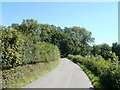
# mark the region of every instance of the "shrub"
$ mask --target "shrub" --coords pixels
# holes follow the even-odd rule
[[[119,63],[118,64],[118,59],[117,57],[115,61],[115,58],[114,61],[109,59],[109,61],[105,61],[101,56],[91,57],[83,57],[79,55],[69,55],[68,58],[72,60],[74,62],[80,63],[86,67],[93,72],[96,76],[100,77],[101,83],[105,84],[104,85],[104,87],[109,88],[119,88],[120,90],[120,66],[118,65]]]
[[[10,29],[2,31],[2,46],[1,44],[2,48],[2,64],[3,68],[7,68],[17,66],[15,65],[21,64],[21,54],[22,48],[21,47],[24,41],[24,39],[23,41],[20,37],[20,33],[15,30],[8,30]]]
[[[30,63],[45,62],[51,61],[54,60],[58,60],[60,58],[60,54],[58,53],[60,53],[57,47],[49,43],[34,41],[37,38],[31,33],[27,35],[27,36],[22,33],[12,29],[6,28],[8,29],[2,29],[2,65],[3,69],[7,69],[12,68],[17,66],[26,64]]]

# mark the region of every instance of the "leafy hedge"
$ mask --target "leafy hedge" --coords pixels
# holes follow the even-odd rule
[[[12,68],[17,66],[26,64],[30,63],[45,62],[46,62],[59,59],[60,56],[59,51],[57,47],[49,43],[42,42],[36,41],[35,42],[36,38],[36,37],[34,33],[31,33],[26,36],[26,35],[16,30],[11,29],[7,28],[8,29],[2,29],[2,68],[4,69],[8,69],[12,67]]]
[[[78,55],[69,55],[68,58],[73,61],[73,62],[82,64],[83,65],[93,72],[96,76],[100,77],[101,84],[102,83],[103,83],[105,88],[111,88],[109,89],[113,88],[117,88],[120,89],[120,65],[119,67],[118,62],[117,57],[115,61],[114,59],[114,62],[110,60],[109,61],[105,61],[101,56],[93,57],[85,57]]]

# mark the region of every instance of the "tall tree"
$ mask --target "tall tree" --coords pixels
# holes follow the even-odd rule
[[[94,39],[95,38],[91,37],[91,32],[88,31],[84,28],[79,27],[76,26],[72,27],[69,28],[65,27],[66,28],[62,31],[67,34],[71,37],[73,41],[75,46],[73,47],[76,48],[73,54],[80,54],[84,56],[89,54],[90,52],[90,44],[94,42]]]

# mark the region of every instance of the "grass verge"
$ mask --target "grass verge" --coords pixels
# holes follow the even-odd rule
[[[96,90],[97,89],[102,88],[104,90],[104,87],[101,82],[99,77],[95,76],[95,74],[88,69],[88,68],[83,65],[79,63],[77,63],[83,70],[87,75],[92,83],[92,84]]]
[[[3,80],[2,81],[2,88],[20,88],[36,80],[41,77],[45,74],[49,72],[59,65],[60,61],[61,60],[54,60],[56,61],[52,61],[45,63],[29,64],[23,66],[19,66],[13,69],[13,68],[9,70],[6,70],[2,71]]]

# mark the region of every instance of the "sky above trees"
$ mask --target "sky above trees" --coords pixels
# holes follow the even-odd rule
[[[34,19],[38,21],[40,23],[47,24],[51,24],[62,27],[63,29],[66,25],[68,27],[77,26],[84,27],[91,32],[92,32],[92,35],[95,39],[95,44],[99,44],[106,43],[110,45],[112,45],[113,42],[117,42],[118,40],[118,3],[116,2],[74,2],[76,3],[70,2],[48,2],[44,2],[46,3],[40,2],[36,2],[32,3],[28,2],[7,2],[3,2],[2,5],[2,17],[3,25],[6,26],[10,25],[14,22],[15,23],[19,23],[24,19]]]

